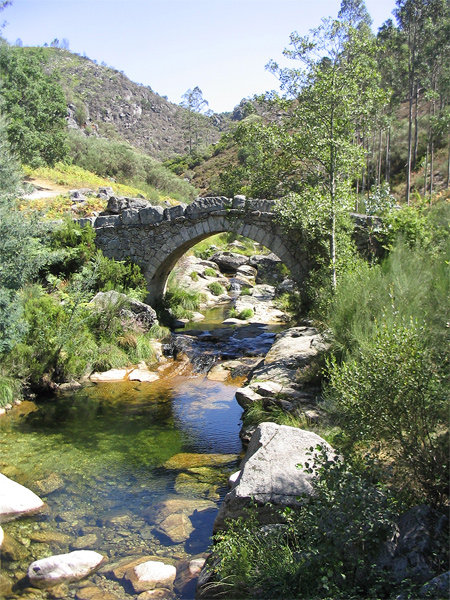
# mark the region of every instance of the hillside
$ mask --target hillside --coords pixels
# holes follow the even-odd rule
[[[70,128],[83,129],[88,132],[112,139],[125,140],[133,146],[158,159],[164,159],[187,152],[186,117],[188,111],[154,92],[151,88],[131,81],[125,74],[105,65],[100,65],[90,59],[60,48],[44,48],[48,61],[46,68],[57,75],[66,95],[69,115],[68,122]],[[219,141],[222,132],[228,129],[231,120],[230,115],[226,114],[201,117],[204,142],[210,144]]]

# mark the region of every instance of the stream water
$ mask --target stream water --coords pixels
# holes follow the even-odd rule
[[[88,385],[75,392],[61,394],[37,406],[26,401],[1,421],[1,443],[0,470],[6,475],[30,488],[46,501],[46,510],[39,515],[4,524],[4,529],[17,543],[3,561],[2,575],[17,585],[13,597],[47,597],[37,590],[34,596],[28,596],[21,583],[28,566],[33,560],[78,549],[96,550],[108,558],[109,565],[121,559],[146,555],[157,556],[179,565],[207,551],[218,505],[227,491],[227,479],[236,469],[243,451],[239,437],[241,410],[233,395],[243,379],[230,379],[225,383],[211,380],[190,370],[183,375],[167,374],[154,383],[119,382]],[[105,594],[112,593],[118,598],[131,598],[134,594],[104,571],[94,576],[94,580]],[[164,519],[173,513],[188,516],[192,525],[183,533],[171,531]],[[175,586],[176,598],[194,598],[195,586],[179,577]],[[66,597],[73,598],[77,592],[77,584],[71,584]],[[267,344],[274,335],[266,332],[261,339]],[[218,317],[213,312],[210,321]]]

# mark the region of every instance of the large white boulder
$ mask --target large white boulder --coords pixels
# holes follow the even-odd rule
[[[313,459],[309,449],[324,446],[332,453],[332,449],[323,438],[311,432],[288,426],[281,426],[274,423],[262,423],[257,428],[251,439],[245,456],[240,466],[240,472],[231,491],[227,493],[221,506],[214,525],[214,531],[225,529],[225,519],[239,517],[252,502],[256,502],[260,522],[274,522],[275,514],[271,506],[280,508],[298,505],[298,498],[302,493],[313,494],[311,482],[312,475],[297,466]]]
[[[37,512],[44,506],[44,502],[35,494],[30,490],[0,473],[0,523],[12,520],[26,514],[31,514]]]
[[[81,580],[94,572],[103,560],[103,556],[95,551],[89,550],[81,550],[65,554],[52,556],[35,561],[28,567],[28,576],[32,586],[40,588],[45,588],[54,586],[58,584]]]

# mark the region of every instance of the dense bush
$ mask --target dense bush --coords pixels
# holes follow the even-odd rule
[[[328,366],[329,383],[327,393],[336,422],[341,425],[346,434],[354,443],[363,442],[378,446],[385,458],[394,458],[399,482],[404,481],[403,486],[419,496],[424,492],[430,501],[439,502],[448,497],[449,481],[448,405],[449,363],[448,356],[442,363],[440,353],[430,346],[426,325],[412,321],[405,322],[397,316],[393,323],[381,322],[375,324],[375,331],[371,340],[352,354],[351,358],[340,365],[335,361],[331,361]]]
[[[214,574],[212,588],[223,592],[225,597],[240,598],[355,598],[386,597],[387,589],[391,594],[394,587],[384,574],[372,565],[381,544],[393,534],[397,507],[389,492],[381,487],[375,475],[376,471],[372,465],[353,463],[328,456],[323,450],[318,458],[300,466],[308,472],[316,471],[313,480],[315,494],[311,496],[303,495],[298,509],[284,509],[282,524],[261,527],[252,511],[245,517],[229,522],[229,530],[216,534],[209,563]]]
[[[450,242],[448,230],[449,206],[445,205],[423,213],[406,209],[396,212],[397,239],[388,256],[380,265],[369,265],[362,262],[342,277],[328,314],[328,324],[332,332],[336,358],[329,363],[327,374],[329,381],[327,394],[333,416],[341,426],[344,437],[354,448],[362,444],[378,448],[379,455],[393,466],[398,488],[419,500],[425,497],[432,502],[443,502],[448,495],[449,461],[448,436],[448,403],[450,384],[450,342],[448,322],[450,311]]]
[[[87,137],[76,131],[71,131],[69,135],[69,153],[73,162],[77,165],[102,177],[112,177],[124,182],[135,183],[136,187],[149,186],[145,191],[156,191],[170,196],[178,200],[186,202],[192,201],[197,195],[195,188],[150,157],[140,153],[136,150],[122,142],[112,141],[105,138]],[[156,201],[159,197],[157,193],[152,199]]]

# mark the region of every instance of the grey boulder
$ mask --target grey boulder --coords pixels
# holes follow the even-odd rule
[[[240,474],[233,488],[225,497],[214,524],[214,531],[226,529],[225,520],[231,518],[235,519],[243,514],[244,509],[254,502],[257,506],[258,518],[262,524],[275,522],[279,519],[271,506],[280,508],[299,505],[298,498],[302,493],[313,494],[311,481],[313,475],[296,466],[312,460],[311,449],[315,454],[317,446],[323,446],[332,454],[332,448],[319,436],[311,432],[288,426],[280,426],[274,423],[262,423],[257,428],[251,439],[245,456],[240,466]]]

